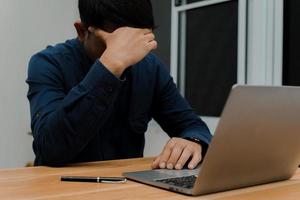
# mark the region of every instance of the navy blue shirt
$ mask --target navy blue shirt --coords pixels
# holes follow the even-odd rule
[[[34,139],[33,144],[33,149],[36,156],[35,165],[59,166],[71,163],[139,157],[143,156],[144,145],[145,141],[144,134],[147,129],[148,123],[153,117],[170,137],[196,137],[208,145],[212,137],[206,125],[193,111],[186,101],[179,93],[165,66],[151,53],[134,66],[127,68],[120,79],[116,77],[98,60],[92,62],[86,54],[82,45],[77,38],[52,47],[51,46],[33,56],[30,61],[29,65],[27,82],[29,86],[28,97],[30,103],[31,119],[31,125]]]

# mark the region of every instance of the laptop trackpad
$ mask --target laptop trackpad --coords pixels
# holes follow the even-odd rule
[[[195,169],[191,170],[187,169],[177,170],[159,169],[151,170],[136,172],[134,174],[135,177],[139,177],[143,179],[149,180],[153,180],[153,181],[157,180],[170,178],[181,177],[189,176],[198,175],[198,174],[200,170],[200,166]]]

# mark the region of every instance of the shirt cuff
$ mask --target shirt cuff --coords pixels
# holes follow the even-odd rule
[[[124,81],[121,80],[115,76],[97,59],[98,60],[94,63],[89,71],[86,76],[81,83],[81,85],[96,97],[105,98],[109,99],[110,96],[114,96],[113,94],[117,92]]]
[[[202,150],[202,157],[203,159],[207,151],[212,138],[212,136],[209,131],[208,129],[198,128],[198,127],[196,128],[191,128],[184,131],[181,135],[182,138],[195,138],[200,141],[199,143],[201,144]]]

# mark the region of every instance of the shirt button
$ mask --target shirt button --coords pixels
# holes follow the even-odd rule
[[[109,86],[105,88],[106,91],[111,93],[112,91],[113,93],[113,88],[110,86]]]

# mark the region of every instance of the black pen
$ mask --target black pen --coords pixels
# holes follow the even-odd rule
[[[61,181],[76,182],[86,182],[103,183],[124,183],[128,180],[124,177],[94,177],[76,176],[62,176],[61,179]]]

